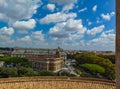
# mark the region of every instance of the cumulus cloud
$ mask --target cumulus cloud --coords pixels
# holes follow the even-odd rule
[[[19,41],[27,42],[38,41],[44,41],[44,33],[43,35],[42,31],[35,31],[37,32],[33,32],[29,35],[26,35],[26,36],[19,39]]]
[[[111,18],[111,17],[115,15],[115,12],[110,12],[112,13],[103,14],[102,12],[101,16],[104,20],[108,20],[108,22]]]
[[[95,27],[90,30],[87,30],[87,34],[89,35],[93,35],[93,36],[97,34],[102,32],[105,27],[104,25],[100,25],[102,26]]]
[[[27,21],[16,21],[13,25],[14,28],[18,30],[18,32],[23,33],[25,33],[29,30],[33,29],[36,25],[36,21],[34,19],[30,19]]]
[[[35,31],[37,32],[33,32],[31,35],[32,40],[44,41],[45,40],[44,35],[42,32],[43,31]]]
[[[86,7],[78,11],[79,13],[83,12],[87,10],[87,8]]]
[[[73,8],[77,2],[77,0],[48,0],[53,3],[57,3],[59,5],[63,5],[63,10],[61,11],[65,12],[63,11],[68,11],[72,9],[73,9]]]
[[[9,20],[9,23],[13,21],[15,21],[23,19],[28,19],[32,17],[34,13],[35,14],[37,12],[37,8],[42,4],[41,0],[14,0],[16,1],[10,0],[0,0],[0,12],[3,16],[3,19],[5,16],[8,22]]]
[[[97,9],[97,5],[93,6],[92,10],[95,12]]]
[[[44,47],[48,44],[46,43],[45,42],[45,33],[44,35],[42,31],[34,31],[36,32],[32,32],[32,33],[21,38],[16,39],[15,42],[16,46],[25,47]],[[33,46],[33,44],[34,44],[34,45]]]
[[[3,35],[10,36],[14,33],[14,29],[10,27],[11,28],[4,27],[0,29],[0,35]]]
[[[74,8],[74,4],[72,3],[68,5],[66,5],[64,6],[62,12],[67,12],[72,9]]]
[[[55,7],[55,4],[47,4],[47,6],[48,10],[53,11],[54,11]]]
[[[82,28],[83,28],[82,22],[81,18],[80,20],[76,20],[70,19],[65,23],[65,27],[67,31],[74,31],[72,32],[80,30]]]
[[[92,47],[93,49],[102,50],[115,50],[115,34],[114,33],[110,33],[108,34],[104,32],[103,32],[99,38],[96,38],[90,41],[89,44],[93,46]]]
[[[4,27],[0,29],[0,45],[5,47],[6,46],[10,46],[13,42],[13,40],[11,40],[11,37],[14,33],[14,29],[10,27],[11,28],[5,27]]]
[[[68,43],[73,42],[73,40],[76,41],[74,40],[80,39],[84,37],[84,32],[85,34],[86,29],[82,24],[82,20],[78,20],[70,19],[68,21],[59,23],[57,24],[52,28],[50,30],[48,34],[55,40],[60,42],[61,43],[67,44]]]
[[[67,13],[56,12],[58,13],[50,14],[48,15],[41,19],[40,18],[40,23],[43,24],[55,23],[60,22],[68,20],[66,19],[75,18],[77,16],[76,13],[71,13],[65,14]]]
[[[21,42],[24,43],[22,42],[27,43],[25,42],[30,43],[32,41],[30,37],[31,36],[26,35],[28,36],[23,37],[19,39],[19,42]]]

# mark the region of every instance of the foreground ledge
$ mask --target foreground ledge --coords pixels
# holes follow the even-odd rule
[[[115,82],[107,80],[96,79],[92,78],[84,78],[68,77],[51,77],[47,76],[49,77],[30,77],[14,78],[1,78],[0,81],[0,89],[116,89],[116,85]]]

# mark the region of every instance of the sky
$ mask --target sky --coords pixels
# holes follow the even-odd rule
[[[115,51],[115,44],[116,28],[115,17],[116,19],[115,10],[115,0],[0,0],[0,47],[20,47],[31,48],[56,48],[59,46],[64,49],[73,50],[92,50]]]

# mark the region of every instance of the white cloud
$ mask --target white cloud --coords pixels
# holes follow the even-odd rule
[[[44,35],[42,31],[34,31],[36,32],[32,32],[32,33],[21,38],[16,39],[14,43],[15,43],[16,46],[25,47],[39,47],[39,48],[43,47],[48,46],[46,42],[45,41],[45,33]]]
[[[91,25],[93,23],[89,21],[88,24],[89,25]]]
[[[44,41],[45,40],[44,35],[42,32],[43,31],[35,31],[37,32],[33,32],[31,36],[32,40]]]
[[[78,20],[70,19],[65,22],[60,23],[56,24],[53,28],[50,29],[48,34],[51,36],[54,41],[57,41],[54,43],[59,42],[65,45],[69,43],[74,43],[75,45],[75,40],[78,40],[84,37],[84,32],[85,34],[86,29],[82,24],[82,20]]]
[[[110,15],[113,16],[115,15],[115,12],[111,12]]]
[[[0,35],[3,35],[10,36],[14,33],[14,29],[10,27],[11,28],[4,27],[0,29]]]
[[[1,13],[0,14],[0,20],[4,21],[5,22],[9,21],[8,20],[6,15]]]
[[[108,20],[108,22],[111,18],[111,17],[115,15],[115,12],[110,12],[112,13],[103,14],[102,12],[101,16],[104,20]]]
[[[47,4],[47,6],[48,10],[53,11],[54,11],[55,7],[55,4]]]
[[[111,18],[109,13],[108,12],[105,16],[105,14],[101,14],[102,18],[106,20],[110,20],[110,18]]]
[[[92,22],[88,19],[86,20],[89,26],[90,25],[94,23]]]
[[[92,10],[95,12],[97,9],[97,5],[93,6]]]
[[[102,26],[95,27],[90,30],[87,30],[87,34],[90,35],[95,35],[102,32],[105,27],[104,25],[100,25]]]
[[[57,3],[59,5],[67,5],[73,3],[77,3],[77,0],[50,0],[50,2]]]
[[[115,35],[116,34],[112,33],[107,34],[103,32],[99,38],[96,38],[90,41],[89,44],[93,46],[91,47],[96,50],[115,50]]]
[[[106,34],[110,33],[114,33],[116,31],[113,29],[112,29],[105,31]]]
[[[72,9],[74,8],[74,4],[72,3],[68,5],[66,5],[64,6],[62,12],[67,12]]]
[[[11,22],[23,19],[28,19],[32,17],[34,13],[35,14],[37,12],[37,8],[42,4],[41,0],[14,0],[16,1],[10,0],[0,0],[0,12],[3,16],[4,18],[4,16],[8,18],[6,18],[7,20],[7,22],[8,20],[10,24]]]
[[[96,18],[96,23],[101,23],[102,21],[101,22],[99,17]]]
[[[14,28],[18,30],[18,32],[23,33],[25,33],[29,30],[33,29],[36,25],[36,21],[34,19],[30,19],[27,21],[16,21],[13,25]]]
[[[19,39],[17,40],[24,42],[31,42],[32,43],[32,42],[36,41],[34,42],[44,41],[44,33],[43,35],[42,31],[35,31],[37,32],[33,32],[29,35],[26,35],[26,36]],[[31,44],[31,45],[32,45],[32,44]]]
[[[20,40],[19,38],[19,42],[23,42],[21,43],[25,42],[24,43],[28,42],[26,43],[31,42],[31,40],[30,36],[24,36],[26,37],[22,37]]]
[[[86,7],[78,11],[79,13],[83,12],[87,10],[87,8]]]
[[[11,46],[13,42],[13,40],[11,40],[11,37],[14,33],[14,29],[10,27],[11,28],[5,27],[4,27],[0,29],[0,46],[4,46],[3,47],[7,46]]]
[[[65,27],[67,31],[72,31],[74,32],[75,31],[81,30],[79,29],[83,28],[82,21],[81,19],[79,20],[70,19],[66,22]]]
[[[73,9],[73,8],[77,2],[79,0],[50,0],[50,2],[55,3],[57,3],[59,5],[63,5],[63,10],[61,11],[65,12],[63,11],[68,11],[72,9]]]
[[[59,12],[56,13],[52,14],[50,14],[48,15],[41,19],[40,18],[40,23],[43,24],[55,23],[60,22],[68,20],[66,19],[75,18],[77,16],[76,13],[71,13],[67,14]]]

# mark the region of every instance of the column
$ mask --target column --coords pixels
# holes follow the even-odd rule
[[[46,70],[49,71],[49,61],[46,61]]]
[[[115,89],[120,89],[120,0],[116,0],[116,84],[117,88]]]

